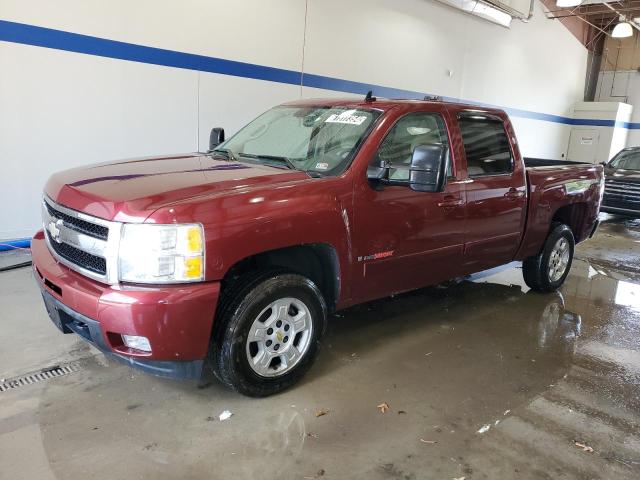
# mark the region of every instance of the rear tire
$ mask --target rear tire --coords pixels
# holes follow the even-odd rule
[[[216,326],[210,350],[210,360],[214,375],[225,385],[242,394],[253,397],[264,397],[285,390],[300,380],[311,366],[317,354],[326,319],[326,305],[321,293],[312,281],[300,275],[282,271],[272,270],[260,272],[253,272],[238,279],[222,301],[216,320]]]
[[[523,276],[526,284],[533,290],[541,292],[550,292],[558,289],[564,282],[571,268],[575,246],[575,240],[571,230],[567,225],[557,223],[553,225],[542,249],[537,255],[528,258],[523,261]]]

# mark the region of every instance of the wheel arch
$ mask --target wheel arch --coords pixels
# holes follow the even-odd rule
[[[572,232],[576,243],[584,240],[585,224],[588,208],[587,202],[576,202],[559,208],[555,211],[551,221],[549,233],[552,231],[554,224],[561,223],[568,226]]]
[[[253,254],[238,261],[228,269],[222,280],[222,289],[229,288],[235,281],[248,272],[272,268],[282,268],[304,276],[314,282],[322,294],[329,312],[335,311],[341,292],[341,275],[339,258],[336,250],[332,245],[325,243],[312,243],[285,247]]]

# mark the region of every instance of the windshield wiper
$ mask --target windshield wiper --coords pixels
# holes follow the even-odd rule
[[[274,161],[280,163],[288,168],[294,170],[298,170],[293,163],[289,158],[283,156],[265,155],[260,155],[245,153],[239,153],[239,156],[254,159],[261,160]]]
[[[209,152],[212,155],[219,154],[217,155],[222,156],[232,161],[237,161],[236,157],[235,156],[231,150],[225,148],[221,148],[219,149],[215,149]]]

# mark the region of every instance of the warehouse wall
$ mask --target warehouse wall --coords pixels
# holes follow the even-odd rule
[[[610,102],[622,102],[632,105],[633,110],[627,138],[627,146],[640,146],[640,38],[638,31],[634,30],[634,36],[622,39],[606,38],[603,50],[602,59],[595,95],[595,101]]]
[[[614,71],[607,70],[599,73],[595,100],[605,102],[620,102],[627,103],[633,106],[633,111],[631,119],[631,125],[628,132],[627,141],[627,146],[640,146],[640,73],[638,70]]]
[[[512,115],[524,154],[557,159],[566,151],[571,104],[582,99],[587,52],[560,23],[546,20],[539,6],[531,23],[514,22],[509,30],[461,13],[432,0],[245,0],[241,2],[193,0],[179,2],[72,0],[0,0],[0,20],[53,29],[33,32],[24,25],[0,23],[0,43],[0,159],[3,166],[0,187],[0,240],[30,236],[38,226],[40,189],[48,176],[56,170],[117,158],[206,149],[210,127],[223,125],[230,134],[272,104],[305,96],[363,94],[370,87],[380,96],[418,96],[428,93],[506,107]],[[177,54],[155,50],[135,50],[140,45],[183,53]],[[132,44],[97,41],[94,37]],[[64,32],[87,35],[66,37]],[[219,58],[246,64],[220,62]]]

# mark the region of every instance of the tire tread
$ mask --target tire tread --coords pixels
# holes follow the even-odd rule
[[[555,291],[564,281],[571,267],[575,243],[573,235],[569,227],[563,223],[557,222],[553,222],[548,235],[543,246],[538,254],[527,258],[523,262],[522,267],[523,277],[525,282],[528,287],[535,291],[542,292],[548,292]],[[545,264],[545,258],[550,252],[558,238],[563,235],[566,235],[571,244],[571,256],[567,270],[561,279],[555,285],[551,283],[547,277]]]

